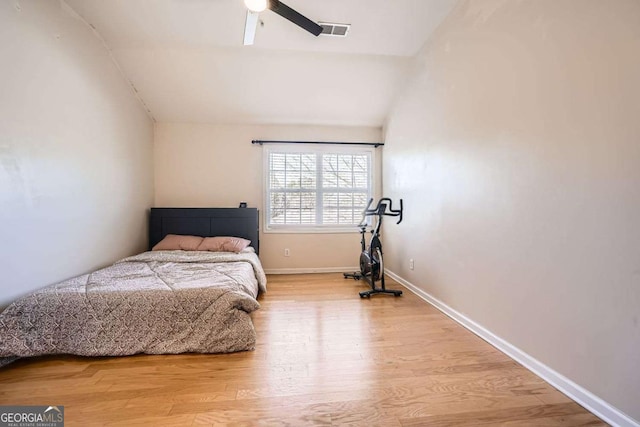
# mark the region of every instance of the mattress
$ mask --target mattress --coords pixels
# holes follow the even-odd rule
[[[187,251],[153,251],[123,259],[108,267],[43,288],[12,303],[0,315],[0,366],[19,358],[50,354],[70,354],[86,356],[120,356],[140,353],[155,354],[172,354],[189,352],[218,353],[252,350],[255,346],[256,337],[250,313],[260,308],[256,298],[260,291],[266,292],[266,278],[257,255],[251,252],[241,253]]]

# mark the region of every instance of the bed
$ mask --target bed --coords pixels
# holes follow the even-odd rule
[[[11,304],[0,315],[0,367],[18,358],[50,354],[72,354],[86,356],[121,356],[142,353],[152,354],[201,353],[221,353],[250,350],[255,347],[256,336],[250,314],[259,308],[257,293],[266,291],[266,279],[259,260],[258,210],[249,208],[151,208],[149,224],[149,249],[160,247],[172,237],[214,240],[213,236],[233,236],[251,245],[237,253],[214,250],[152,250],[120,260],[108,267],[38,290]]]

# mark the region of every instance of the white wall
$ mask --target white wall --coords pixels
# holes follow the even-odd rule
[[[385,230],[386,265],[399,275],[634,418],[640,420],[640,88],[640,2],[633,0],[537,0],[517,1],[487,0],[461,2],[416,58],[415,68],[386,125],[383,192],[390,197],[405,199],[405,222]],[[408,269],[408,258],[416,259],[414,271]]]
[[[145,248],[146,244],[146,210],[151,206],[153,194],[152,151],[153,126],[128,84],[111,60],[107,51],[86,25],[63,10],[59,2],[44,0],[0,2],[0,241],[2,245],[0,256],[0,306],[31,290],[83,273]]]
[[[251,144],[251,140],[277,140],[375,142],[381,142],[381,129],[365,127],[281,126],[243,125],[215,125],[176,123],[157,123],[155,130],[155,207],[237,207],[240,201],[247,201],[249,207],[257,207],[263,211],[263,151],[260,146]],[[358,265],[359,247],[359,234],[355,233],[317,234],[297,234],[263,233],[264,226],[261,222],[260,258],[267,272],[287,272],[305,270],[340,270]],[[379,149],[376,151],[377,171],[380,170],[381,155]],[[284,248],[290,249],[290,257],[284,257]],[[376,190],[380,185],[379,179],[375,185]]]

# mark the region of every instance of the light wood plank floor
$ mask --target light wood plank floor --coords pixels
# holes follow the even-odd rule
[[[518,426],[599,426],[607,425],[537,377],[409,292],[398,298],[384,295],[361,301],[357,292],[365,289],[363,283],[345,279],[339,274],[269,276],[269,293],[260,298],[262,308],[253,316],[259,338],[256,351],[222,355],[135,356],[119,358],[87,358],[60,356],[19,361],[0,370],[0,404],[43,405],[65,405],[66,426],[254,425],[455,426],[499,425]],[[389,280],[391,287],[403,288]]]

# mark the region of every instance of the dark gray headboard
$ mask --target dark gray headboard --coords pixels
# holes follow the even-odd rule
[[[218,236],[228,236],[241,237],[252,241],[251,245],[259,254],[259,228],[258,209],[254,208],[151,208],[149,224],[149,250],[164,238],[167,234],[192,235],[207,237]]]

